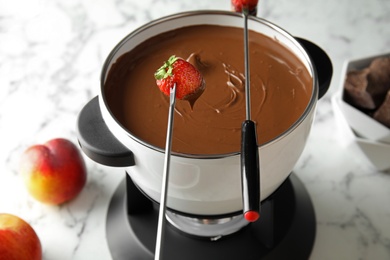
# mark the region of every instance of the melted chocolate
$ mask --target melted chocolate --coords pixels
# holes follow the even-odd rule
[[[245,93],[243,35],[242,29],[237,28],[207,25],[201,25],[177,29],[167,33],[163,33],[144,42],[131,51],[121,56],[112,67],[105,84],[105,93],[108,106],[117,120],[136,137],[157,147],[164,148],[165,142],[169,101],[167,97],[159,91],[154,79],[154,73],[161,63],[172,55],[187,59],[199,69],[205,80],[207,87],[191,109],[189,101],[176,100],[172,148],[174,152],[190,154],[222,154],[240,151],[241,133],[241,126],[245,118]],[[312,93],[312,79],[308,72],[296,56],[276,41],[264,35],[250,31],[249,36],[251,79],[251,119],[256,122],[257,126],[259,144],[267,142],[282,134],[301,116],[308,104]]]

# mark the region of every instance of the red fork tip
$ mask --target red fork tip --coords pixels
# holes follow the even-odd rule
[[[244,213],[244,218],[249,222],[254,222],[258,220],[260,216],[260,214],[256,211],[248,211]]]

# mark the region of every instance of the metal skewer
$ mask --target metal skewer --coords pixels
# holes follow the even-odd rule
[[[248,20],[249,12],[249,8],[243,8],[244,24],[244,38],[245,72],[246,119],[242,126],[241,160],[242,192],[243,190],[243,213],[245,218],[250,222],[254,222],[259,218],[260,214],[260,173],[256,126],[254,122],[251,119],[250,90],[250,75],[249,52]]]
[[[172,141],[172,137],[174,117],[174,110],[176,99],[176,84],[174,84],[173,88],[170,89],[170,101],[168,117],[168,121],[166,141],[165,151],[164,170],[162,182],[162,186],[161,193],[159,210],[158,227],[157,234],[154,260],[158,260],[162,259],[162,253],[163,242],[165,231],[166,218],[165,217],[166,213],[166,209],[168,189],[169,176],[170,162]]]
[[[249,53],[249,46],[248,25],[248,18],[249,14],[247,9],[243,9],[244,23],[244,47],[245,75],[245,87],[246,107],[246,120],[251,120],[251,115],[250,96],[250,74]]]

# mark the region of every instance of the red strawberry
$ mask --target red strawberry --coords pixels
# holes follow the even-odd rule
[[[197,98],[203,91],[205,87],[205,83],[203,78],[201,74],[192,64],[181,58],[177,57],[173,55],[165,62],[163,66],[158,69],[155,74],[156,83],[159,88],[165,95],[169,96],[170,90],[176,82],[176,98],[180,99],[193,100]]]
[[[257,11],[257,8],[258,0],[231,0],[231,3],[233,11],[238,12],[242,12],[244,8],[248,9],[249,13],[249,14],[256,15]]]

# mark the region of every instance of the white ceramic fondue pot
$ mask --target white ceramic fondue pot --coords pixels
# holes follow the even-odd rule
[[[124,146],[120,149],[128,150],[129,154],[124,153],[110,157],[111,149],[99,148],[94,149],[91,143],[86,144],[89,134],[79,133],[80,144],[85,153],[97,162],[108,165],[125,166],[127,172],[133,181],[148,197],[159,202],[164,164],[164,150],[144,142],[133,135],[121,125],[108,108],[104,94],[104,87],[108,72],[113,64],[120,56],[129,51],[147,39],[164,32],[187,26],[204,24],[229,26],[242,28],[243,20],[242,16],[233,12],[217,11],[197,11],[177,14],[153,21],[132,32],[121,41],[113,50],[108,57],[102,70],[100,94],[98,100],[102,119],[101,123],[106,126],[115,138],[103,145],[109,146],[118,141]],[[260,199],[264,200],[278,188],[286,179],[292,171],[304,148],[313,122],[318,98],[322,96],[328,88],[332,71],[329,59],[318,47],[302,39],[298,40],[282,29],[267,21],[256,17],[250,17],[248,23],[249,29],[256,31],[276,40],[275,42],[283,45],[296,55],[303,64],[312,77],[311,97],[304,112],[296,122],[285,132],[259,147],[261,190]],[[240,153],[236,153],[219,155],[192,155],[172,153],[170,171],[170,177],[167,205],[169,209],[191,215],[204,216],[234,214],[243,210],[240,169]],[[320,65],[325,67],[325,79],[325,84],[319,84],[318,68],[314,66],[313,61],[318,53],[322,54]],[[123,159],[121,163],[114,163],[119,156]],[[126,164],[126,156],[134,157]],[[314,55],[309,49],[314,47]],[[107,137],[97,137],[99,141]]]

